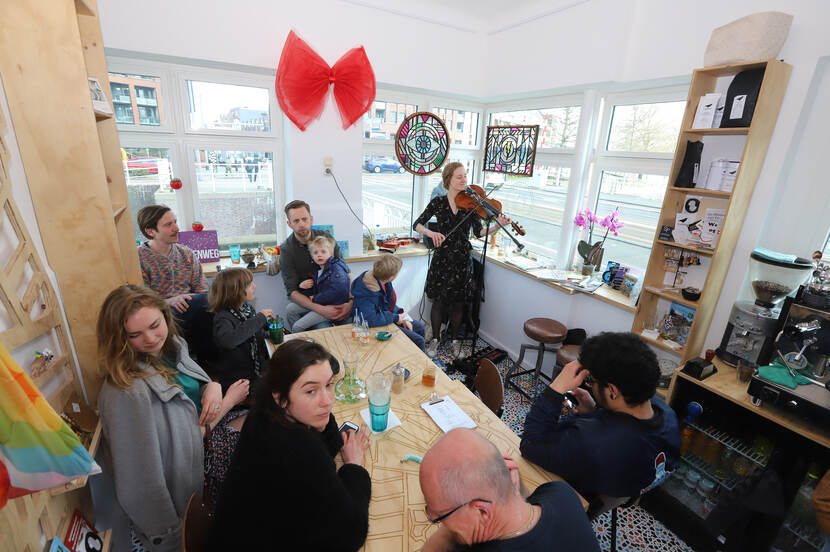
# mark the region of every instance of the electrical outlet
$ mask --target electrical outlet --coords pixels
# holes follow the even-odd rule
[[[323,158],[324,168],[324,176],[328,176],[332,174],[332,168],[333,162],[332,157],[328,156],[327,156]]]

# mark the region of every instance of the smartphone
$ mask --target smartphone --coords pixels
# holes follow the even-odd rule
[[[356,433],[359,431],[359,427],[353,423],[348,421],[346,421],[340,426],[339,431],[339,432],[348,431],[350,430],[355,432]]]

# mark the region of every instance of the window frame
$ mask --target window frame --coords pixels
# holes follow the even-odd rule
[[[179,228],[189,229],[194,221],[199,220],[199,200],[195,169],[191,161],[194,149],[267,151],[272,153],[272,163],[275,206],[285,205],[285,147],[284,132],[285,118],[278,104],[272,77],[264,73],[216,69],[195,65],[138,59],[109,54],[106,61],[110,72],[159,76],[162,83],[162,90],[166,98],[164,106],[167,124],[160,127],[147,127],[117,124],[120,147],[157,147],[170,149],[171,162],[177,171],[177,175],[186,178],[187,185],[176,191],[176,199],[180,209]],[[191,129],[189,123],[189,109],[186,92],[186,80],[197,80],[207,82],[264,88],[268,91],[270,120],[270,132],[232,131],[213,129]],[[288,232],[280,214],[281,209],[275,209],[276,231],[276,242],[280,243],[286,239]]]

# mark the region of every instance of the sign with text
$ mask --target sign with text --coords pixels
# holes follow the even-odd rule
[[[193,250],[197,259],[202,263],[219,261],[218,235],[216,230],[204,230],[202,231],[183,231],[179,232],[179,244],[186,246]]]

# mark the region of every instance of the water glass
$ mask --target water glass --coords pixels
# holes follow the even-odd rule
[[[368,391],[369,407],[371,422],[371,427],[374,432],[382,432],[387,428],[388,422],[388,416],[391,400],[391,390],[392,380],[389,375],[381,372],[376,372],[371,374],[368,380]]]
[[[231,260],[233,264],[240,264],[240,253],[241,245],[229,245],[229,252]]]

